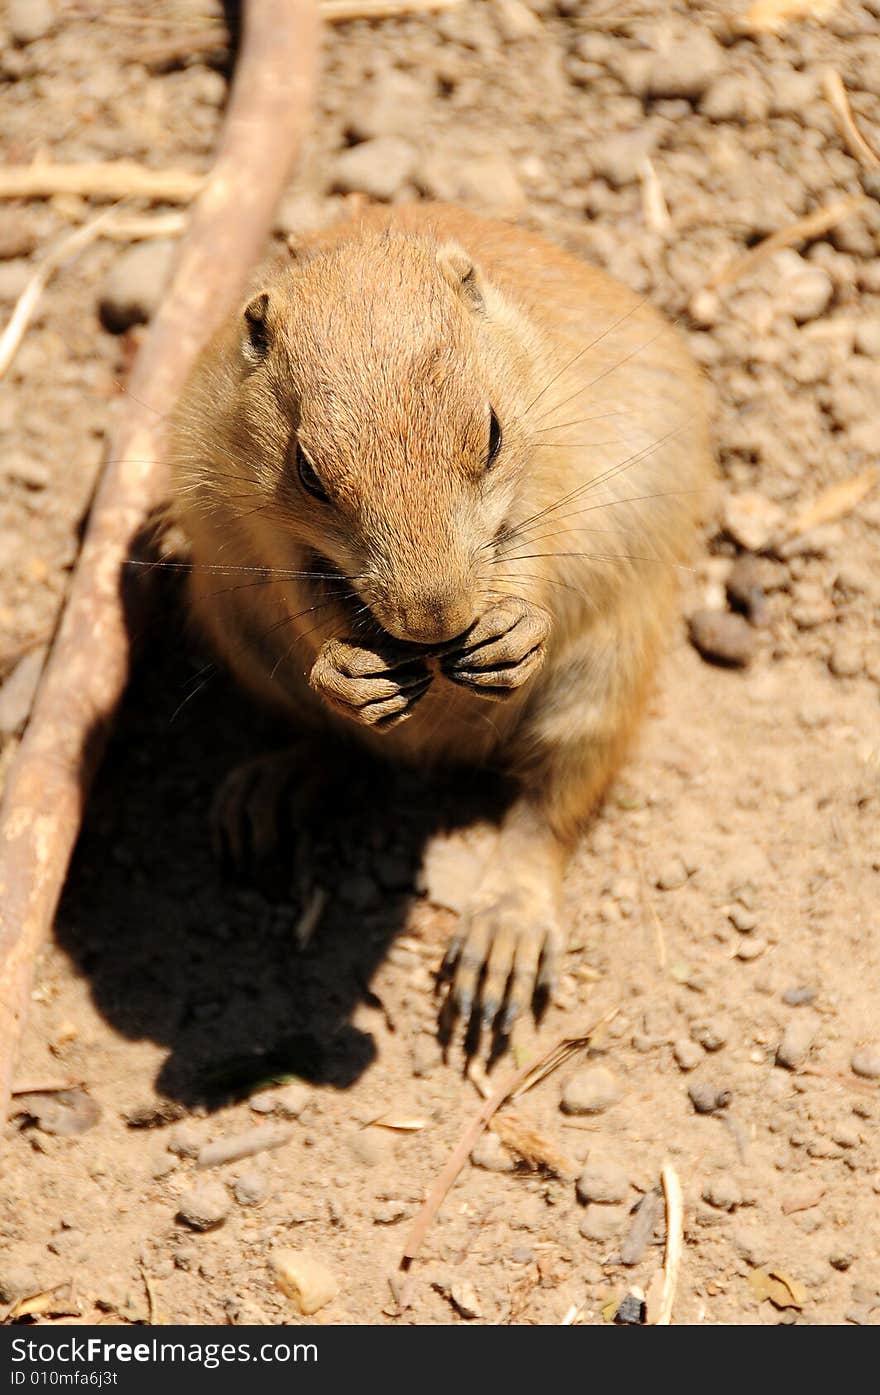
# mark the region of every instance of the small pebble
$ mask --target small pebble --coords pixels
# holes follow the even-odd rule
[[[816,1000],[817,993],[815,989],[804,986],[788,988],[782,995],[782,1001],[789,1006],[800,1006],[812,1004]]]
[[[373,1220],[375,1224],[390,1225],[398,1222],[410,1213],[410,1209],[405,1202],[395,1199],[388,1199],[377,1204],[373,1212]]]
[[[664,864],[657,873],[655,885],[662,890],[673,890],[684,886],[688,880],[688,871],[681,857],[674,857]]]
[[[645,1317],[645,1300],[634,1294],[627,1294],[622,1299],[617,1309],[614,1320],[618,1324],[630,1325],[643,1324]]]
[[[754,930],[757,924],[757,917],[753,911],[741,905],[734,905],[728,913],[729,919],[736,929],[743,933],[748,933]]]
[[[461,1316],[468,1320],[482,1317],[482,1310],[479,1298],[473,1283],[467,1280],[461,1280],[451,1284],[449,1291],[449,1298],[455,1308]]]
[[[752,492],[739,493],[725,497],[722,513],[722,524],[726,533],[741,547],[748,552],[759,552],[767,548],[783,526],[785,515],[782,507],[762,495]]]
[[[880,1079],[880,1044],[867,1044],[858,1048],[851,1057],[851,1068],[856,1075],[871,1080]]]
[[[732,1092],[725,1088],[721,1088],[709,1081],[700,1080],[691,1082],[688,1088],[688,1094],[695,1111],[701,1114],[707,1114],[719,1111],[727,1106],[732,1098]]]
[[[485,1132],[478,1141],[471,1153],[471,1162],[475,1166],[491,1172],[500,1173],[509,1173],[515,1170],[516,1163],[497,1135],[491,1132]]]
[[[739,943],[736,950],[736,958],[743,962],[752,962],[765,953],[768,946],[767,941],[757,936],[752,936]]]
[[[157,311],[169,279],[175,248],[173,241],[161,239],[142,243],[125,252],[114,265],[105,280],[99,298],[99,307],[102,324],[112,333],[122,333],[134,325],[148,322]]]
[[[6,11],[6,24],[10,37],[16,44],[24,46],[48,35],[55,25],[55,12],[50,0],[8,0]]]
[[[187,1158],[193,1158],[197,1157],[205,1141],[202,1132],[189,1122],[184,1122],[174,1127],[170,1133],[167,1145],[168,1151],[180,1157]]]
[[[361,192],[381,201],[388,201],[406,184],[418,161],[417,150],[409,142],[397,136],[387,135],[365,141],[338,154],[333,165],[332,188],[341,193]]]
[[[708,1019],[702,1019],[692,1024],[691,1029],[691,1035],[694,1041],[699,1043],[707,1052],[715,1052],[720,1050],[727,1044],[730,1034],[729,1026],[723,1019],[717,1017]]]
[[[579,1224],[579,1233],[586,1239],[604,1244],[620,1233],[627,1220],[628,1208],[624,1206],[600,1204],[589,1204]]]
[[[625,1200],[629,1192],[629,1180],[623,1168],[611,1161],[596,1160],[588,1163],[580,1174],[576,1184],[577,1196],[582,1203],[619,1203]]]
[[[691,642],[705,660],[727,667],[747,667],[755,655],[757,644],[755,631],[742,616],[722,611],[703,610],[695,612],[690,618],[689,631]]]
[[[618,1101],[621,1093],[620,1087],[616,1079],[607,1068],[601,1066],[581,1068],[568,1081],[562,1091],[561,1107],[564,1113],[575,1115],[593,1114],[602,1112]]]
[[[864,660],[861,648],[852,641],[842,640],[834,645],[829,656],[828,665],[830,672],[836,677],[854,677],[860,675],[864,666]]]
[[[793,1020],[786,1026],[776,1051],[776,1064],[788,1069],[796,1070],[806,1061],[814,1042],[819,1026],[818,1018],[813,1013],[801,1015]]]
[[[732,1211],[742,1203],[742,1191],[736,1180],[727,1174],[719,1174],[708,1181],[703,1189],[703,1198],[712,1206],[721,1210]]]
[[[704,1052],[698,1043],[688,1038],[678,1038],[673,1044],[673,1055],[680,1069],[687,1072],[696,1068],[704,1058]]]
[[[178,1219],[197,1231],[206,1231],[217,1227],[224,1221],[230,1210],[231,1200],[226,1188],[222,1183],[212,1181],[199,1184],[183,1194],[178,1205]]]
[[[339,1292],[339,1285],[334,1275],[321,1259],[311,1252],[285,1248],[272,1251],[269,1261],[270,1269],[278,1287],[285,1295],[293,1300],[302,1316],[310,1316],[333,1300]]]
[[[268,1180],[263,1173],[253,1170],[241,1174],[236,1180],[233,1187],[235,1199],[241,1206],[259,1206],[267,1200],[270,1190]]]

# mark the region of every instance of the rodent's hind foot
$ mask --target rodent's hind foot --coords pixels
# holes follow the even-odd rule
[[[462,1021],[466,1031],[483,1028],[506,1038],[518,1016],[532,1006],[537,1017],[555,985],[563,940],[555,909],[542,889],[517,885],[489,900],[483,899],[463,915],[461,928],[449,946],[440,976],[451,984],[441,1014],[442,1033],[449,1034],[455,1019]]]
[[[290,845],[294,822],[314,799],[323,776],[318,773],[313,751],[309,759],[303,745],[251,759],[233,768],[222,781],[214,800],[210,816],[212,840],[215,856],[228,874],[239,880],[264,879],[269,866],[279,853]]]

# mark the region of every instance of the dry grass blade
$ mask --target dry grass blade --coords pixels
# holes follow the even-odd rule
[[[765,258],[784,248],[819,238],[869,202],[867,195],[857,194],[834,201],[787,225],[764,239],[740,257],[736,258],[706,282],[705,290],[718,290],[739,280]]]
[[[790,524],[788,531],[790,536],[795,537],[815,528],[837,520],[856,508],[880,481],[880,467],[874,466],[829,487],[814,500],[796,513]]]
[[[338,23],[358,19],[384,19],[452,10],[460,7],[465,0],[320,0],[319,8],[322,18],[328,23]]]
[[[578,1169],[573,1160],[561,1151],[553,1141],[517,1113],[506,1112],[494,1118],[490,1127],[508,1149],[514,1153],[530,1168],[544,1171],[565,1180],[573,1180],[577,1175]]]
[[[592,1044],[596,1035],[617,1013],[616,1007],[598,1019],[586,1033],[574,1038],[561,1038],[538,1062],[526,1064],[514,1071],[484,1103],[479,1112],[466,1128],[427,1196],[410,1229],[401,1259],[400,1268],[407,1269],[418,1254],[428,1229],[476,1143],[490,1121],[506,1101],[531,1088],[576,1053]]]
[[[828,68],[823,75],[823,86],[826,98],[833,111],[840,133],[851,154],[864,168],[873,169],[880,167],[880,158],[859,130],[852,111],[846,89],[840,76],[834,69]]]

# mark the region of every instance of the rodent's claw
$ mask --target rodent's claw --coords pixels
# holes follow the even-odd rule
[[[464,645],[443,659],[441,665],[444,675],[455,683],[473,688],[482,696],[497,700],[504,699],[534,676],[542,667],[545,656],[545,642],[551,625],[546,612],[512,596],[499,602],[484,614],[465,637]]]
[[[342,641],[333,640],[323,646],[310,674],[310,684],[333,709],[354,720],[385,730],[406,719],[430,685],[432,676],[424,662],[413,656],[411,651],[371,650]]]
[[[549,992],[555,982],[561,945],[561,933],[555,919],[548,918],[545,904],[532,904],[526,891],[517,891],[466,914],[462,929],[450,946],[443,966],[453,972],[452,1001],[459,1016],[467,1021],[477,1004],[483,1027],[495,1024],[502,1035],[506,1035],[517,1017],[529,1007],[535,997]]]

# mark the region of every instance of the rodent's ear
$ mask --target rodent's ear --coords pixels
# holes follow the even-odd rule
[[[246,329],[246,336],[244,344],[245,355],[253,362],[259,362],[266,356],[269,346],[269,327],[268,323],[269,293],[264,291],[254,296],[245,307],[244,314]]]
[[[465,250],[458,243],[447,243],[438,250],[437,261],[442,274],[452,288],[458,292],[470,309],[481,312],[484,308],[484,299],[479,280],[479,273]]]

